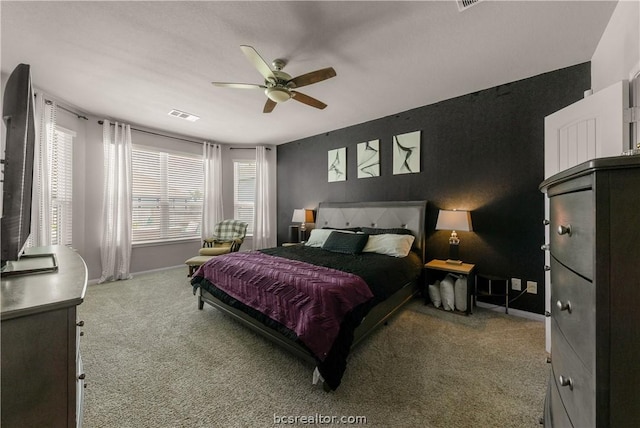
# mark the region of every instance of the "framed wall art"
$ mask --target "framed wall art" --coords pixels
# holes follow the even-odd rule
[[[358,171],[357,176],[359,178],[380,177],[380,163],[379,140],[372,140],[370,141],[357,144],[357,167]]]
[[[346,147],[330,150],[328,152],[328,182],[346,181]]]
[[[420,153],[421,131],[417,131],[398,135],[393,137],[393,174],[395,175],[399,174],[418,173],[420,172]]]

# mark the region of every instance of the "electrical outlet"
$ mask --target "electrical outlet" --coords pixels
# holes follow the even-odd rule
[[[516,291],[520,291],[522,290],[521,279],[517,278],[513,278],[511,279],[512,289]]]
[[[527,292],[533,294],[537,294],[537,282],[531,281],[527,281]]]

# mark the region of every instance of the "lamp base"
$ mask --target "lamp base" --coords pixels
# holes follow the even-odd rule
[[[449,246],[449,258],[447,262],[449,262],[449,260],[453,261],[457,261],[460,262],[455,264],[458,264],[463,263],[459,261],[459,245],[456,243],[450,243]]]
[[[301,227],[299,230],[299,241],[300,243],[304,243],[307,241],[308,237],[308,231],[305,226],[305,228]]]

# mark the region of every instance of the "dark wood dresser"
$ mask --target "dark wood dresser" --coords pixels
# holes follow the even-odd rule
[[[77,306],[83,302],[87,283],[87,270],[83,259],[73,250],[60,246],[27,249],[27,254],[55,254],[59,270],[54,272],[2,277],[1,294],[1,422],[2,428],[19,427],[80,427],[82,423],[82,410],[84,375],[79,349],[80,327],[84,324],[77,320]]]
[[[549,250],[551,254],[551,373],[546,397],[544,423],[546,427],[605,428],[640,427],[640,155],[595,159],[571,168],[545,180],[539,187],[550,199],[550,235]]]

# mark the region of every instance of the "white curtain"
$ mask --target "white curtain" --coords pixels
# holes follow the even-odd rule
[[[271,199],[275,192],[273,180],[275,169],[275,163],[273,157],[268,155],[269,148],[259,145],[256,149],[256,186],[254,218],[253,249],[259,249],[272,247],[276,246],[275,226],[272,224],[274,217],[272,211]]]
[[[36,117],[36,143],[34,149],[34,163],[32,197],[31,230],[29,246],[44,246],[51,245],[51,185],[50,179],[51,175],[50,152],[56,137],[56,106],[55,102],[45,100],[44,94],[38,93],[36,97],[35,113]]]
[[[99,283],[131,278],[130,270],[132,223],[131,158],[131,126],[115,122],[113,128],[108,120],[103,120],[104,171],[104,188],[101,251],[102,272]]]
[[[214,229],[215,225],[224,219],[223,202],[222,177],[222,160],[221,145],[204,142],[203,147],[204,181],[203,215],[202,220],[201,235],[203,239],[210,238],[214,233]]]

